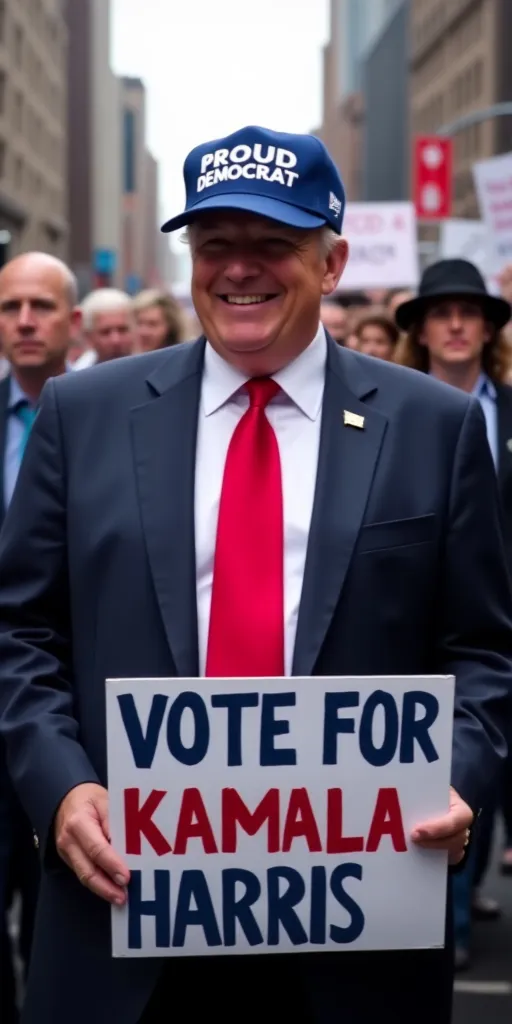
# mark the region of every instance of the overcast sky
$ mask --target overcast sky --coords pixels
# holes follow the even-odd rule
[[[143,78],[148,94],[147,142],[161,164],[162,214],[167,218],[182,209],[184,198],[181,173],[184,157],[195,144],[222,136],[247,124],[259,124],[272,129],[296,132],[313,130],[321,120],[322,71],[321,49],[328,35],[328,0],[213,0],[112,0],[112,59],[115,72]]]

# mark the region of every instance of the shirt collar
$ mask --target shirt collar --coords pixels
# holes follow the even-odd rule
[[[478,378],[471,393],[475,397],[480,398],[487,397],[493,400],[496,400],[497,396],[496,388],[493,382],[483,371]]]
[[[15,377],[11,374],[9,381],[9,387],[8,410],[11,411],[17,407],[22,402],[27,402],[32,406],[32,402],[23,390]]]
[[[21,402],[27,402],[33,407],[33,401],[23,390],[14,375],[11,372],[9,379],[9,386],[8,411],[12,411]],[[66,372],[71,371],[71,364],[66,363]]]
[[[319,325],[316,335],[308,347],[294,360],[277,373],[273,377],[290,400],[310,419],[314,420],[318,417],[322,403],[327,355],[327,342],[323,326]],[[242,388],[249,378],[226,361],[207,343],[205,353],[202,387],[202,405],[205,416],[210,416],[227,402]]]

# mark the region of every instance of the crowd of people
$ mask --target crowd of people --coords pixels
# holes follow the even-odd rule
[[[510,329],[512,268],[501,277],[502,296],[491,295],[477,268],[464,260],[442,260],[426,268],[417,292],[401,290],[347,294],[342,287],[347,248],[340,234],[343,188],[330,157],[316,141],[245,128],[218,151],[235,154],[232,179],[244,158],[268,156],[256,190],[250,173],[234,201],[226,175],[208,182],[224,215],[219,224],[193,191],[210,142],[189,158],[187,211],[170,223],[169,231],[189,224],[198,322],[193,325],[171,293],[151,290],[132,297],[113,288],[99,288],[79,302],[76,280],[67,265],[44,253],[21,254],[0,270],[0,524],[12,504],[0,546],[0,654],[8,668],[1,698],[8,759],[0,747],[0,1021],[15,1024],[30,958],[43,852],[46,859],[28,1021],[60,1024],[91,1019],[152,1022],[166,1020],[177,980],[170,970],[157,985],[153,967],[111,966],[102,900],[122,904],[128,877],[116,852],[109,849],[104,766],[103,679],[139,671],[145,677],[201,674],[251,676],[263,650],[268,663],[261,675],[291,674],[291,627],[317,653],[308,663],[310,675],[395,674],[452,671],[457,678],[452,803],[446,815],[422,828],[414,840],[428,849],[446,849],[452,865],[463,864],[452,880],[457,968],[471,962],[471,918],[499,916],[500,908],[481,894],[497,814],[507,823],[500,870],[512,875],[512,768],[508,757],[492,802],[487,783],[503,759],[510,678],[509,598],[493,489],[494,477],[477,404],[424,379],[427,375],[479,399],[499,485],[506,556],[512,569],[512,344]],[[290,621],[283,625],[283,544],[277,550],[279,590],[266,591],[268,534],[281,535],[283,523],[281,484],[276,522],[259,536],[253,509],[233,510],[223,552],[207,525],[197,551],[198,625],[190,588],[192,499],[187,489],[197,460],[197,514],[215,518],[201,485],[234,424],[214,418],[228,399],[241,423],[269,404],[269,416],[250,428],[278,434],[285,467],[289,453],[276,411],[290,416],[289,440],[300,425],[304,449],[288,480],[300,479],[307,523],[294,518],[290,545],[285,492],[285,557],[300,554],[307,607],[299,616],[299,585]],[[352,999],[353,1021],[369,1021],[384,999],[394,1021],[408,1021],[418,985],[425,986],[417,1021],[447,1021],[449,969],[420,952],[419,959],[366,959],[356,971],[326,968],[319,982],[310,957],[299,979],[315,1007]],[[279,993],[281,1010],[267,1020],[330,1021],[336,1017],[305,1011],[289,958],[265,959],[265,983],[257,986],[251,957],[239,957],[240,987],[253,988],[262,1008],[268,986]],[[335,480],[341,400],[390,426],[387,452],[356,455],[357,431],[343,436],[353,479]],[[224,1007],[226,977],[216,964],[214,973],[203,963],[204,985],[184,971],[206,1014]],[[292,145],[307,172],[290,199],[280,166],[269,179],[268,161]],[[335,532],[329,509],[334,487],[358,494],[347,533]],[[60,1006],[57,989],[68,985],[68,999],[84,962],[95,970],[73,1011]],[[321,490],[313,515],[320,575],[311,587],[311,568],[304,568],[315,486]],[[370,554],[381,530],[381,551],[401,551],[397,573],[384,574]],[[241,573],[230,579],[222,561],[257,566],[253,587],[239,600]],[[252,457],[249,434],[235,473],[240,492],[261,499],[268,480],[244,491],[241,480]],[[173,600],[166,556],[172,541],[175,559],[190,548],[190,563],[172,571],[181,584]],[[339,601],[338,559],[345,580],[348,533],[358,566],[347,574],[345,601]],[[208,659],[203,596],[213,590]],[[236,671],[226,669],[226,653],[238,628]],[[216,514],[222,515],[222,470],[214,478]],[[271,408],[277,392],[296,392],[298,401]],[[450,491],[450,519],[433,545],[433,520],[443,523]],[[258,508],[265,517],[276,496],[275,447],[273,489]],[[215,588],[219,578],[230,597],[227,618]],[[255,546],[236,561],[232,553],[238,542]],[[151,362],[158,350],[179,347],[173,357]],[[432,615],[434,589],[442,595],[443,613]],[[383,468],[364,514],[375,466]],[[242,537],[241,521],[252,514],[252,535]],[[336,557],[325,560],[324,526]],[[172,647],[170,652],[155,601],[160,605]],[[138,490],[132,485],[132,430]],[[366,530],[366,546],[358,556],[357,535]],[[87,369],[115,362],[116,373]],[[390,372],[392,362],[421,373]],[[193,344],[202,324],[209,342]],[[198,453],[192,444],[199,409]],[[341,518],[349,503],[340,489]],[[232,1005],[224,1020],[241,1019]],[[272,386],[259,396],[261,377]],[[216,623],[221,637],[211,654]],[[202,416],[209,420],[209,450]]]

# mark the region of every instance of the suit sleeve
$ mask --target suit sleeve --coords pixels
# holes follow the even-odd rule
[[[0,732],[5,742],[8,767],[14,785],[43,847],[50,833],[55,814],[64,796],[78,784],[98,780],[79,739],[79,730],[73,707],[72,642],[70,619],[66,526],[66,477],[61,433],[54,382],[50,381],[45,388],[20,471],[15,491],[0,536]]]
[[[487,439],[484,416],[478,402],[471,400],[457,443],[449,505],[449,520],[444,554],[445,560],[441,586],[439,637],[441,670],[456,677],[452,769],[452,785],[476,813],[498,780],[498,775],[506,750],[504,739],[512,711],[512,596],[506,564],[496,475]]]

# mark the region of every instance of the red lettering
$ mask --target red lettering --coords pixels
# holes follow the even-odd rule
[[[127,854],[141,855],[141,837],[144,836],[158,856],[162,856],[173,851],[166,838],[152,820],[153,815],[166,795],[166,791],[152,790],[144,804],[140,807],[140,789],[134,788],[124,790],[125,836],[125,848]]]
[[[232,788],[222,789],[222,853],[235,853],[237,849],[237,824],[249,835],[253,836],[261,829],[266,821],[268,829],[267,846],[269,853],[279,852],[279,790],[275,788],[268,791],[252,813],[248,809],[236,790]]]
[[[375,809],[367,841],[366,852],[377,852],[383,835],[389,835],[396,852],[406,852],[407,848],[398,793],[396,788],[380,788],[378,794]]]
[[[283,833],[282,851],[288,853],[295,838],[304,837],[310,852],[322,852],[322,845],[318,828],[307,790],[306,788],[292,789]]]
[[[207,855],[219,852],[218,851],[212,827],[200,791],[196,788],[189,788],[184,790],[176,831],[174,853],[180,855],[186,853],[189,839],[198,838],[202,840],[204,851]]]
[[[360,836],[343,836],[343,791],[339,789],[329,789],[327,796],[327,854],[344,854],[360,852],[364,851],[364,838]]]

